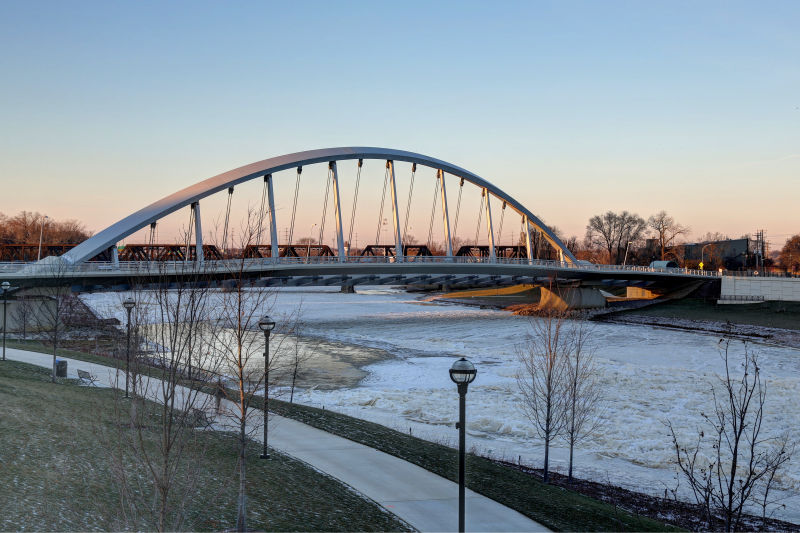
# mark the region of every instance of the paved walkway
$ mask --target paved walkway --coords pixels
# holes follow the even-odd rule
[[[382,505],[421,532],[457,531],[458,489],[457,484],[401,459],[296,421],[275,415],[270,415],[269,443],[271,447],[301,460],[343,482]],[[477,493],[466,490],[466,526],[468,531],[548,531],[545,527],[517,512]],[[98,378],[98,385],[111,387],[117,382],[124,388],[124,372],[117,376],[114,368],[93,363],[59,357],[68,361],[68,377],[77,378],[77,369],[88,371]],[[52,368],[52,355],[7,348],[7,358],[49,368]],[[251,410],[253,415],[250,434],[262,443],[261,411]],[[149,379],[147,383],[148,398],[158,399],[160,380]],[[222,416],[215,421],[215,426],[221,429],[232,429],[233,418]]]

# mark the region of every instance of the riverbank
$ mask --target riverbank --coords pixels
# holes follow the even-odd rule
[[[626,325],[647,326],[722,335],[774,345],[794,348],[800,346],[800,302],[766,302],[736,305],[722,305],[700,299],[683,299],[679,300],[644,300],[614,301],[605,309],[577,311],[573,315],[592,320]],[[507,311],[521,316],[536,316],[541,313],[538,308],[538,296],[534,290],[527,287],[516,290],[488,289],[479,291],[427,296],[425,301]]]
[[[795,348],[800,346],[800,302],[766,302],[751,304],[732,304],[722,305],[698,299],[684,299],[663,302],[637,309],[610,309],[592,316],[594,320],[631,325],[639,325],[702,332],[733,337],[768,344]]]

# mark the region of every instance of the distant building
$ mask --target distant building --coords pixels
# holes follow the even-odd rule
[[[687,244],[677,248],[682,248],[683,261],[685,265],[696,265],[703,260],[705,270],[723,268],[727,270],[733,270],[756,269],[764,267],[764,247],[763,242],[747,237],[742,238]]]
[[[752,239],[747,236],[738,239],[730,239],[677,245],[666,248],[664,260],[672,260],[684,267],[697,268],[702,260],[704,270],[723,268],[727,270],[739,270],[764,268],[764,259],[767,255],[763,239]],[[645,245],[645,255],[652,261],[660,260],[660,251],[658,239],[647,239]]]

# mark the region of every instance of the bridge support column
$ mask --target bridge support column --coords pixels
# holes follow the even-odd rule
[[[451,262],[453,259],[453,253],[449,217],[445,181],[445,176],[443,171],[440,168],[437,172],[437,176],[439,180],[440,184],[443,213],[443,220],[446,236],[446,247],[447,257]]]
[[[333,161],[329,163],[329,168],[332,172],[332,177],[334,194],[337,237],[338,261],[341,262],[345,262],[346,260],[343,235],[343,228],[341,212],[341,206],[338,179],[338,174],[336,162]]]
[[[272,174],[268,174],[264,177],[267,183],[270,226],[270,237],[272,262],[277,264],[279,257],[279,253],[277,229],[276,223],[275,208],[273,182]]]
[[[389,160],[387,163],[387,167],[390,172],[393,218],[393,223],[395,238],[395,257],[396,261],[401,262],[404,260],[404,253],[401,233],[397,197],[395,173],[393,161]]]
[[[485,195],[486,215],[488,236],[489,248],[489,261],[492,263],[496,262],[496,257],[495,244],[493,230],[493,225],[491,213],[490,200],[490,195],[488,189],[484,188],[483,190]]]
[[[117,246],[115,243],[111,248],[112,265],[114,269],[119,269],[119,256]]]
[[[533,254],[531,236],[531,230],[529,222],[527,215],[523,215],[524,225],[524,230],[526,242],[526,247],[527,253],[528,263],[532,265],[533,263]]]
[[[202,227],[199,201],[192,204],[192,208],[194,216],[195,232],[195,248],[196,258],[195,258],[197,265],[202,265],[204,262],[203,246]]]

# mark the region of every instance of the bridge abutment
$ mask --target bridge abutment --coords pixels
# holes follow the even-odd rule
[[[580,309],[587,309],[602,308],[606,307],[606,299],[598,289],[581,287],[563,287],[552,290],[546,287],[541,287],[540,299],[538,309],[549,309],[561,311]]]
[[[634,287],[630,286],[626,288],[626,297],[630,299],[654,299],[659,297],[663,295],[665,291],[663,290],[655,290],[647,289],[639,287]]]

